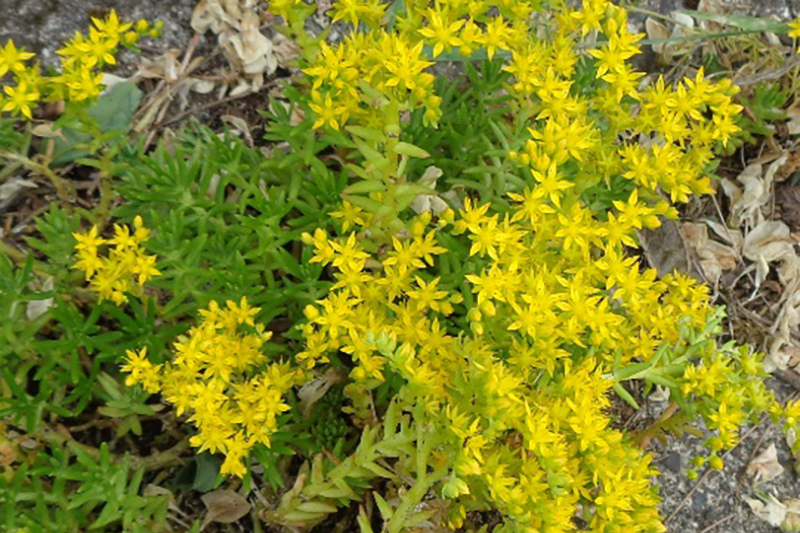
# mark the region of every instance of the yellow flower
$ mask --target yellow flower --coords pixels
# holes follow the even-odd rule
[[[8,98],[6,99],[2,108],[2,112],[10,112],[16,115],[20,113],[28,119],[32,119],[31,105],[40,99],[40,93],[34,87],[28,87],[24,81],[20,81],[16,87],[8,86],[4,86],[4,91]]]
[[[794,21],[789,24],[790,30],[788,36],[796,39],[800,38],[800,16]],[[800,47],[798,47],[798,52],[800,52]]]
[[[93,226],[88,233],[74,233],[73,236],[77,242],[75,246],[79,259],[73,267],[84,272],[92,290],[96,291],[100,301],[110,299],[118,306],[128,301],[126,293],[141,294],[142,287],[150,278],[161,274],[155,265],[157,259],[156,255],[147,255],[140,245],[148,239],[149,231],[143,225],[141,218],[137,216],[134,222],[134,233],[126,226],[115,225],[115,238],[108,240],[101,238],[97,226]],[[107,258],[98,257],[99,247],[106,244],[114,245]]]
[[[444,50],[448,51],[454,46],[460,46],[463,41],[458,36],[458,32],[465,22],[464,20],[458,20],[451,22],[447,22],[447,16],[436,10],[429,9],[427,14],[428,22],[428,26],[418,31],[421,35],[431,40],[434,44],[433,53],[433,57],[437,57]]]
[[[120,40],[120,37],[132,27],[133,23],[121,23],[114,9],[112,9],[105,20],[93,17],[91,19],[98,33],[104,35],[110,40]],[[140,30],[140,26],[137,22],[137,31],[143,32],[147,30],[146,26],[143,30]],[[139,21],[144,22],[147,26],[147,21]]]
[[[119,41],[118,37],[106,34],[95,28],[90,28],[89,40],[84,40],[76,46],[77,51],[82,52],[81,61],[84,66],[91,68],[95,66],[101,67],[107,64],[116,65],[116,60],[114,54]]]
[[[17,49],[12,39],[8,40],[4,48],[0,48],[0,78],[7,74],[9,71],[18,74],[23,73],[26,69],[25,61],[33,57],[34,53],[25,52],[24,49]]]
[[[340,127],[340,123],[346,121],[341,117],[346,116],[346,107],[335,104],[330,94],[323,96],[318,92],[312,94],[312,101],[309,106],[313,112],[317,115],[317,119],[313,125],[314,129],[322,127],[327,124],[333,129],[338,131]]]
[[[342,220],[342,231],[346,232],[351,228],[357,226],[364,227],[368,225],[372,215],[361,208],[353,205],[349,201],[343,201],[341,209],[339,211],[331,212],[330,216]]]

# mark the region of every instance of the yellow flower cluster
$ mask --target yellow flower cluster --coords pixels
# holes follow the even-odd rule
[[[135,24],[121,22],[113,9],[106,19],[92,18],[93,25],[88,36],[78,33],[56,53],[62,58],[60,74],[43,76],[38,64],[28,65],[34,54],[17,48],[12,40],[7,41],[5,47],[0,48],[0,80],[10,73],[14,83],[3,86],[3,93],[0,97],[0,110],[31,119],[33,108],[40,102],[73,101],[79,102],[96,97],[103,88],[103,67],[115,64],[119,45],[133,47],[143,35],[158,36],[163,26],[161,22],[151,25],[148,21],[140,20]]]
[[[588,520],[594,532],[662,532],[649,457],[610,425],[608,392],[616,370],[630,364],[641,367],[664,357],[664,351],[683,345],[687,330],[697,337],[712,317],[707,288],[678,273],[658,279],[653,269],[642,269],[637,258],[624,256],[624,247],[633,245],[636,228],[657,226],[666,204],[646,205],[634,190],[627,202],[617,202],[613,211],[595,216],[575,199],[561,198],[540,183],[523,195],[511,195],[516,202],[513,212],[501,216],[467,199],[458,217],[447,210],[431,230],[432,216],[427,212],[412,221],[410,235],[376,256],[365,252],[356,233],[334,240],[321,230],[303,237],[315,250],[313,261],[332,265],[336,282],[330,295],[306,310],[306,348],[296,359],[309,369],[327,362],[330,353],[347,353],[354,366],[347,392],[357,410],[367,408],[368,391],[396,373],[406,382],[399,396],[408,410],[422,403],[426,420],[449,435],[451,473],[442,491],[455,502],[450,511],[451,526],[460,527],[465,513],[485,505],[484,495],[516,525],[511,531],[572,531],[576,515]],[[715,342],[702,342],[689,363],[668,365],[655,381],[672,387],[718,434],[707,441],[712,456],[695,460],[695,466],[723,467],[718,451],[735,446],[739,428],[753,412],[767,412],[794,428],[800,415],[800,403],[781,408],[764,384],[760,357],[731,343],[718,350]],[[458,269],[440,243],[457,235],[468,235],[470,257],[487,261],[477,273],[465,275],[469,288],[456,293],[426,271],[437,262],[441,273]],[[456,326],[465,309],[470,331]]]
[[[287,363],[269,362],[261,349],[272,336],[262,325],[254,323],[254,317],[260,309],[251,307],[243,297],[239,304],[229,300],[223,309],[214,300],[201,314],[204,320],[174,344],[174,358],[163,364],[154,365],[147,359],[146,348],[138,352],[129,351],[123,371],[129,373],[126,385],[141,384],[148,393],[162,393],[164,399],[174,405],[178,415],[190,413],[189,419],[200,432],[189,440],[199,451],[222,452],[226,457],[220,473],[244,476],[247,471],[244,463],[252,447],[259,442],[269,447],[271,435],[276,429],[278,415],[288,409],[282,398],[285,393],[302,379],[305,374],[291,368]]]
[[[415,220],[408,239],[395,238],[391,249],[380,257],[380,267],[366,265],[369,258],[354,233],[342,240],[330,239],[322,230],[303,238],[316,249],[315,261],[333,265],[337,282],[331,295],[306,310],[306,349],[296,359],[310,368],[327,361],[328,354],[339,351],[350,355],[354,366],[349,393],[356,401],[393,372],[406,380],[405,395],[413,395],[450,435],[453,450],[452,477],[461,481],[452,518],[457,527],[461,513],[479,508],[481,499],[471,495],[490,494],[493,506],[514,520],[520,531],[569,531],[578,509],[594,506],[592,526],[597,531],[662,531],[656,506],[658,497],[650,485],[649,459],[612,427],[606,412],[612,365],[636,359],[647,362],[661,343],[677,340],[679,318],[683,315],[703,327],[708,313],[706,289],[677,274],[657,282],[653,271],[641,272],[637,261],[623,259],[621,239],[609,243],[608,222],[598,220],[576,202],[558,204],[532,190],[526,196],[541,202],[537,210],[522,201],[512,215],[489,214],[489,206],[467,202],[457,221],[449,211],[436,224],[450,235],[469,233],[472,255],[489,261],[481,271],[468,277],[471,336],[454,332],[450,317],[466,296],[443,287],[442,280],[425,272],[437,255],[445,254],[427,213]],[[654,225],[656,209],[634,199],[619,205],[620,234],[631,237],[638,222]],[[601,257],[601,261],[587,261],[587,255]],[[391,338],[392,350],[381,347]]]
[[[343,42],[334,48],[323,42],[316,63],[303,71],[314,77],[311,106],[317,117],[314,127],[328,126],[336,131],[351,119],[362,125],[383,127],[388,124],[385,106],[393,106],[392,116],[388,120],[396,119],[399,111],[425,107],[427,121],[434,123],[440,114],[440,98],[432,94],[433,75],[423,71],[433,64],[423,58],[423,42],[414,42],[402,35],[378,30],[368,33],[352,33]]]
[[[765,387],[764,380],[767,376],[763,369],[761,355],[753,352],[746,346],[737,347],[731,342],[720,348],[712,342],[695,361],[687,366],[681,378],[681,392],[686,398],[706,399],[706,402],[696,402],[698,409],[708,428],[716,432],[704,442],[711,452],[708,457],[697,457],[692,460],[695,467],[709,466],[718,470],[724,467],[720,452],[738,445],[740,429],[752,413],[768,413],[775,422],[784,417],[784,432],[797,428],[799,420],[796,415],[800,413],[800,402],[794,401],[783,407],[776,400],[773,392]],[[697,470],[689,470],[689,479],[697,478]]]
[[[426,122],[435,124],[440,114],[440,98],[431,92],[433,77],[427,70],[433,63],[425,59],[456,47],[461,55],[470,56],[481,50],[491,59],[501,52],[508,58],[503,68],[514,77],[511,86],[527,116],[532,116],[531,139],[521,157],[544,175],[551,163],[560,164],[571,158],[589,166],[598,165],[606,179],[617,172],[652,190],[660,186],[675,201],[686,202],[690,195],[710,193],[710,181],[702,175],[717,143],[725,145],[738,130],[733,118],[743,109],[731,101],[738,90],[728,79],[715,83],[706,80],[702,68],[695,77],[671,88],[660,78],[643,91],[639,87],[643,73],[635,71],[626,61],[641,51],[637,43],[642,36],[628,32],[626,11],[605,0],[584,0],[581,11],[560,6],[549,26],[553,35],[547,40],[537,39],[531,15],[538,2],[504,0],[469,2],[446,0],[429,7],[427,2],[409,2],[391,32],[375,26],[376,9],[368,2],[339,2],[334,5],[334,18],[365,23],[366,32],[354,31],[343,43],[333,47],[323,43],[319,55],[305,71],[313,79],[311,108],[317,116],[316,126],[336,129],[349,122],[381,130],[395,126],[397,112],[424,106]],[[594,57],[598,85],[592,92],[575,91],[575,72],[582,54]],[[578,51],[588,33],[602,35],[606,40],[594,39],[594,50]],[[620,146],[620,137],[645,141]]]
[[[75,248],[79,258],[73,268],[83,271],[93,290],[98,293],[99,301],[110,299],[118,306],[128,301],[126,293],[139,294],[147,280],[161,273],[154,267],[157,259],[156,255],[147,255],[141,245],[149,239],[150,230],[144,227],[141,217],[137,216],[134,221],[134,230],[132,234],[129,227],[114,224],[115,236],[109,240],[99,236],[97,226],[93,226],[89,232],[72,234],[77,242]],[[115,245],[106,258],[98,255],[99,247],[107,244]]]

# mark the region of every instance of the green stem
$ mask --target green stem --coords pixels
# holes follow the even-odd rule
[[[416,428],[416,463],[417,477],[411,489],[404,495],[400,504],[395,511],[386,528],[389,533],[399,533],[404,527],[405,522],[409,514],[422,500],[433,485],[447,475],[449,467],[445,466],[429,474],[427,473],[429,452],[439,443],[436,435],[426,432],[427,426],[423,424],[424,408],[422,402],[417,402],[413,411]]]
[[[446,466],[430,474],[417,479],[412,487],[404,496],[401,503],[393,514],[392,518],[386,528],[389,533],[399,533],[403,528],[409,513],[420,503],[427,493],[432,485],[446,476],[449,470]]]
[[[69,182],[55,173],[55,172],[45,165],[36,162],[24,156],[6,151],[0,151],[0,157],[20,164],[32,171],[36,172],[49,178],[60,200],[66,203],[72,203],[75,199],[74,191]]]

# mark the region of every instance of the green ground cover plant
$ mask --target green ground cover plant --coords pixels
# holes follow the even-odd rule
[[[288,106],[264,100],[265,139],[261,147],[195,122],[150,147],[130,130],[142,93],[132,82],[104,88],[101,69],[114,64],[117,48],[159,31],[158,23],[127,23],[110,14],[64,46],[62,70],[42,74],[31,54],[9,43],[0,52],[4,118],[0,123],[0,177],[22,169],[45,178],[57,196],[20,248],[4,243],[0,266],[0,495],[3,526],[10,531],[198,531],[209,524],[173,517],[176,494],[238,487],[258,495],[249,518],[253,530],[330,528],[337,521],[363,533],[385,531],[665,532],[658,508],[657,472],[641,443],[667,430],[708,429],[707,454],[694,459],[695,468],[723,469],[722,454],[738,443],[740,426],[765,414],[789,430],[797,427],[800,403],[779,404],[766,385],[759,352],[720,339],[725,309],[713,307],[708,287],[677,271],[660,277],[640,260],[638,230],[657,228],[693,198],[713,192],[719,156],[762,134],[786,95],[765,86],[744,102],[756,112],[743,119],[735,83],[700,70],[674,84],[632,68],[644,36],[629,33],[626,10],[603,0],[585,0],[577,10],[560,1],[334,2],[332,16],[350,31],[336,44],[304,31],[315,6],[298,0],[270,3],[280,31],[298,45],[302,79],[282,89]],[[617,424],[611,407],[625,403],[635,410],[655,386],[670,390],[670,412],[642,433],[626,431]],[[97,173],[97,194],[84,202],[62,169],[70,165]],[[62,115],[45,129],[31,122],[42,103],[66,102]],[[229,496],[224,523],[247,516],[252,504]],[[438,63],[456,63],[455,73],[440,74]]]

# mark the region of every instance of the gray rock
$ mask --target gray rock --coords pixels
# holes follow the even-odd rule
[[[661,467],[669,470],[674,473],[680,473],[682,460],[680,454],[675,451],[669,453],[661,462]]]
[[[90,24],[90,17],[103,17],[114,8],[120,18],[133,21],[143,18],[151,21],[160,20],[164,22],[163,36],[156,40],[147,40],[142,44],[161,50],[171,48],[185,48],[193,32],[189,23],[196,0],[181,0],[146,2],[139,0],[0,0],[0,12],[4,15],[0,20],[0,45],[4,45],[9,38],[14,40],[16,44],[39,54],[39,58],[45,66],[58,65],[58,58],[55,51],[78,30],[86,33]]]

